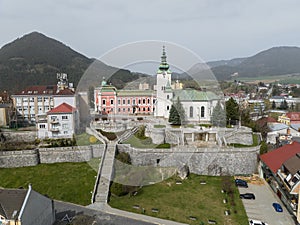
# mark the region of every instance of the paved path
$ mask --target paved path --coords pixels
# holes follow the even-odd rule
[[[110,182],[112,179],[113,168],[114,164],[116,144],[115,142],[108,143],[105,152],[106,153],[102,156],[104,157],[102,161],[102,167],[99,171],[101,173],[97,175],[100,176],[96,194],[95,201],[99,206],[102,205],[106,204],[108,201],[109,192]]]
[[[98,207],[102,207],[102,209],[101,211],[106,213],[116,215],[130,219],[154,224],[167,225],[188,225],[186,224],[162,219],[145,215],[129,212],[117,209],[111,207],[107,204],[105,204],[104,208],[102,205],[98,206],[98,203],[95,203],[87,207],[94,209],[97,209]]]

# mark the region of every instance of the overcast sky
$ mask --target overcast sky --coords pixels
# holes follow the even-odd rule
[[[274,46],[300,46],[300,0],[294,0],[25,0],[0,0],[0,46],[33,31],[37,31],[62,42],[79,52],[89,57],[99,57],[107,51],[120,45],[130,42],[146,40],[158,40],[169,41],[186,47],[194,52],[206,61],[249,56]]]

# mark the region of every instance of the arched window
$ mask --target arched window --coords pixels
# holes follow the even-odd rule
[[[190,118],[193,118],[193,106],[190,106]]]
[[[201,118],[205,117],[205,107],[203,106],[201,106]]]

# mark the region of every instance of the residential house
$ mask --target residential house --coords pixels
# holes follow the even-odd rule
[[[37,122],[38,138],[44,139],[45,138],[72,138],[75,133],[76,130],[78,125],[78,114],[76,108],[66,103],[63,103],[58,106],[47,112],[48,113],[44,116],[40,116],[38,121]]]
[[[47,197],[44,196],[33,190],[29,184],[29,190],[21,189],[6,189],[0,188],[0,224],[7,225],[52,225],[55,220],[54,208],[53,201]]]
[[[277,149],[260,156],[261,163],[260,170],[261,175],[265,177],[274,191],[286,206],[289,211],[296,217],[298,222],[300,223],[300,212],[299,207],[300,203],[299,199],[300,189],[300,143],[296,142],[292,142]]]

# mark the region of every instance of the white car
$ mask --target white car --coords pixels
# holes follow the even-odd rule
[[[251,219],[250,221],[249,219],[249,225],[269,225],[267,223],[257,220],[255,220]]]

